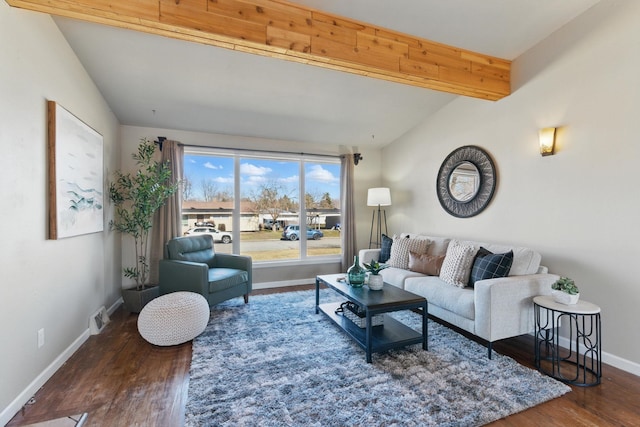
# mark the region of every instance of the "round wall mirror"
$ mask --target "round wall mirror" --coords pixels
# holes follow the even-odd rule
[[[494,164],[487,152],[476,146],[463,146],[450,153],[441,165],[437,179],[437,194],[442,207],[453,216],[464,218],[477,215],[489,204],[495,189],[496,181]]]

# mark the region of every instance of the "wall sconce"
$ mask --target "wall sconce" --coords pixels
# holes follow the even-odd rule
[[[554,153],[556,129],[554,126],[549,128],[544,128],[539,130],[540,155],[544,156],[553,155]]]

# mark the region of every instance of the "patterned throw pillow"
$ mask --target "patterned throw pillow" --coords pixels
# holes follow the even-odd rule
[[[473,262],[477,251],[473,245],[468,244],[464,244],[456,240],[452,240],[449,244],[442,266],[439,277],[444,281],[455,286],[463,288],[467,286],[469,279]]]
[[[384,234],[382,234],[382,238],[381,249],[379,257],[378,262],[383,263],[387,262],[389,260],[391,253],[391,249],[393,241],[393,239]]]
[[[514,257],[513,251],[501,254],[494,254],[481,246],[475,258],[472,269],[469,282],[469,286],[474,287],[475,283],[480,280],[502,277],[508,276]]]
[[[429,244],[429,239],[417,239],[406,237],[398,237],[394,236],[393,243],[391,247],[391,254],[387,264],[391,267],[401,268],[407,270],[409,267],[409,252],[412,251],[421,254],[426,252]]]
[[[410,251],[409,254],[409,270],[432,276],[439,276],[440,274],[442,264],[445,257],[444,255],[431,255],[424,253],[420,254]]]

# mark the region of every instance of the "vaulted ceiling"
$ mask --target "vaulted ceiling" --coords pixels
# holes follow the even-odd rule
[[[295,0],[291,4],[278,0],[160,0],[170,10],[181,8],[172,23],[185,27],[183,40],[101,24],[109,14],[100,11],[90,22],[62,17],[55,17],[56,23],[122,124],[351,146],[383,146],[394,140],[458,96],[497,99],[508,94],[509,62],[590,7],[599,0],[394,0]],[[313,11],[315,44],[286,19],[289,26],[278,26],[277,22],[293,3]],[[83,18],[87,10],[82,1],[6,0],[12,5],[40,10],[32,5],[60,5],[59,9],[50,13]],[[273,5],[275,13],[267,18],[272,31],[267,42],[262,44],[260,36],[252,39],[264,16],[242,15],[253,27],[239,27],[232,14],[258,10]],[[203,28],[201,6],[220,13],[220,23]],[[194,37],[202,29],[216,33],[227,32],[210,43]],[[357,29],[359,44],[343,49],[353,32],[340,33],[340,28]],[[130,5],[134,9],[147,1],[139,0],[133,2],[92,2],[109,8],[118,3]],[[458,58],[445,57],[450,52],[463,56],[461,67]],[[164,23],[160,23],[151,32],[162,33]],[[245,52],[261,50],[260,55]],[[300,25],[313,24],[303,19]],[[329,29],[317,30],[328,23]],[[144,18],[133,23],[147,22]]]

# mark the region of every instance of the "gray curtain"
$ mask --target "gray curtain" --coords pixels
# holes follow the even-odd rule
[[[150,261],[150,283],[157,284],[159,279],[158,268],[159,260],[163,258],[166,243],[172,238],[182,235],[181,205],[182,197],[182,186],[179,186],[177,192],[171,197],[166,202],[156,213],[154,219],[154,224],[152,229]],[[162,144],[161,161],[168,161],[172,172],[172,181],[177,182],[183,180],[183,160],[184,148],[179,142],[175,141],[165,140]]]
[[[346,272],[347,268],[353,264],[354,257],[357,252],[357,246],[355,222],[354,192],[353,187],[354,163],[352,154],[341,155],[341,233],[343,257],[342,260],[342,271]]]

